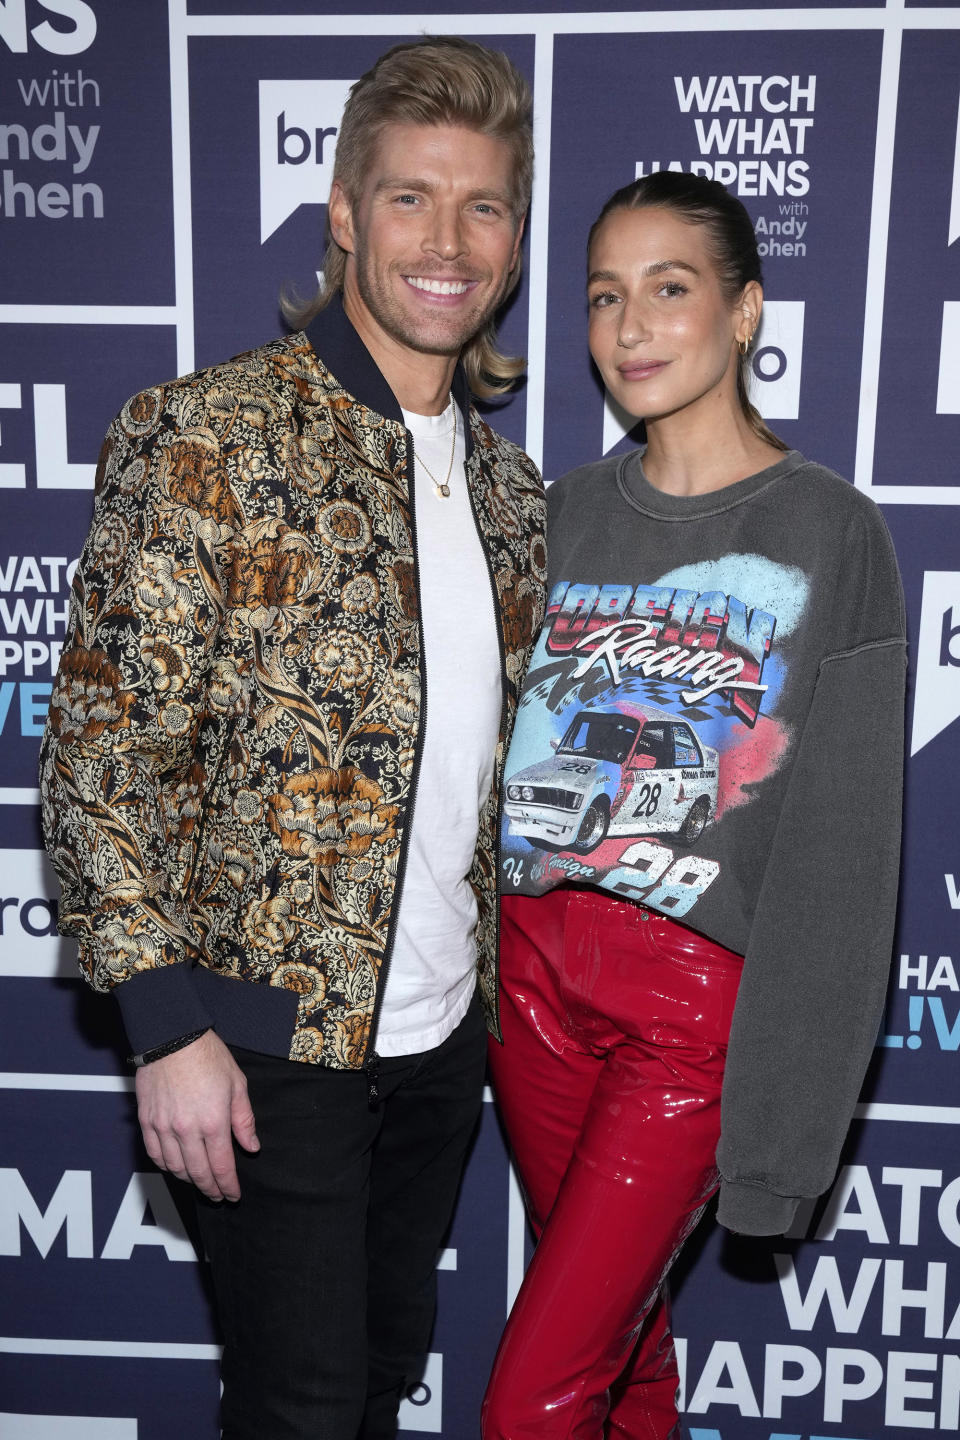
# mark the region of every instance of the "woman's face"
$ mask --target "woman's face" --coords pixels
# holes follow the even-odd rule
[[[604,221],[591,244],[588,262],[589,348],[611,395],[631,415],[651,420],[684,411],[714,415],[730,406],[740,410],[736,395],[737,337],[748,338],[754,326],[744,302],[760,295],[759,286],[751,285],[733,308],[724,300],[715,267],[707,251],[703,226],[686,222],[665,207],[614,211]]]

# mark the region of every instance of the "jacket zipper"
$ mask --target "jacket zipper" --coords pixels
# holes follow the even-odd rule
[[[416,521],[415,467],[411,458],[414,453],[413,435],[405,429],[406,443],[405,469],[407,473],[410,521],[419,642],[420,693],[418,731],[406,811],[404,837],[399,860],[387,937],[376,988],[373,1012],[363,1062],[368,1082],[368,1104],[373,1110],[379,1102],[379,1057],[375,1048],[376,1037],[390,963],[393,953],[409,850],[411,828],[426,732],[427,690],[425,644],[419,574]]]
[[[500,959],[500,905],[501,891],[500,840],[502,820],[502,765],[499,774],[496,762],[493,768],[492,782],[496,796],[496,815],[493,842],[493,857],[495,869],[494,902],[494,1019],[497,1040],[501,1039],[499,979]],[[509,738],[507,734],[507,673],[502,614],[492,562],[479,524],[472,490],[467,478],[467,489],[471,510],[487,569],[493,604],[493,612],[500,659],[501,707],[499,732],[502,737],[504,766]]]

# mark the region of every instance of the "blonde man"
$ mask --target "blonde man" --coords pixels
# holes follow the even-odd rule
[[[395,1434],[401,1391],[419,1375],[434,1315],[434,1267],[481,1102],[485,1010],[495,1027],[497,789],[522,677],[543,608],[543,488],[528,457],[488,428],[468,399],[504,391],[520,366],[497,352],[492,317],[516,281],[531,174],[530,93],[507,58],[465,40],[435,38],[393,48],[354,87],[343,118],[330,201],[324,290],[292,335],[228,363],[135,396],[115,420],[101,457],[95,517],[76,581],[67,641],[43,749],[41,781],[49,847],[63,885],[62,929],[79,938],[81,965],[94,987],[117,995],[134,1053],[140,1123],[150,1157],[196,1189],[224,1337],[224,1440],[382,1440]]]

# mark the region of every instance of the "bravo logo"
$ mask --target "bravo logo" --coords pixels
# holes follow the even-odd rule
[[[764,304],[759,332],[754,341],[748,378],[748,391],[750,400],[766,419],[797,419],[799,411],[805,307],[803,301],[769,301]]]
[[[764,304],[760,328],[754,342],[748,375],[748,392],[751,401],[766,420],[796,419],[799,415],[805,303],[801,301],[768,301]],[[607,454],[638,421],[620,407],[610,394],[606,393],[605,400],[602,453]]]
[[[0,851],[0,977],[27,977],[32,978],[77,977],[74,942],[61,939],[57,933],[58,885],[44,851],[4,849]]]
[[[337,134],[342,114],[353,80],[272,80],[259,83],[261,245],[303,204],[327,204],[329,197]]]
[[[951,724],[960,714],[960,572],[927,572],[924,576],[919,639],[917,647],[917,666],[911,747],[911,755],[915,754]]]
[[[13,53],[26,53],[31,40],[44,51],[57,55],[73,55],[87,50],[97,35],[97,21],[93,8],[82,0],[29,0],[0,0],[0,39]],[[58,23],[54,24],[47,18],[39,19],[45,13],[55,17]]]
[[[443,1358],[441,1354],[432,1353],[428,1357],[423,1377],[407,1389],[399,1409],[399,1429],[425,1433],[442,1433],[442,1396]]]

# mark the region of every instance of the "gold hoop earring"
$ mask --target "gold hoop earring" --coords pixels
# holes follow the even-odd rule
[[[745,357],[748,351],[752,339],[752,335],[746,339],[738,339],[736,343],[740,356]]]

